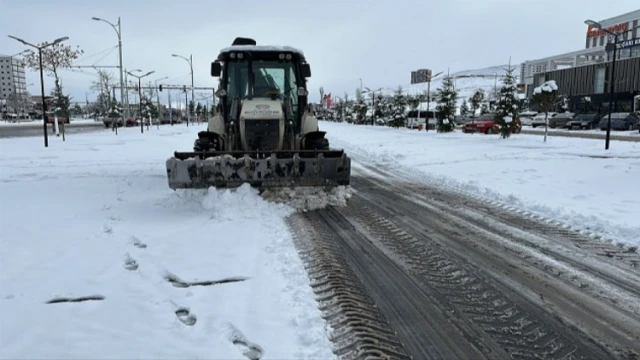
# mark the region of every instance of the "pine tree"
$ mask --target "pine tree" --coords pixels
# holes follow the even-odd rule
[[[195,115],[195,104],[193,100],[191,100],[188,105],[189,111],[189,112],[192,116]]]
[[[489,113],[490,112],[488,103],[484,102],[483,102],[480,107],[481,115],[484,115]]]
[[[475,92],[472,96],[470,101],[471,107],[470,111],[471,111],[472,118],[475,118],[476,114],[478,110],[481,110],[481,107],[485,99],[485,93],[483,89],[479,89],[475,91]]]
[[[61,86],[55,86],[52,92],[53,99],[50,110],[52,110],[55,115],[59,117],[65,117],[70,118],[70,97],[63,94]]]
[[[404,127],[406,126],[406,114],[407,100],[402,88],[403,87],[398,87],[390,100],[390,113],[391,119],[389,122],[389,126],[397,128]]]
[[[463,99],[460,108],[460,116],[463,117],[467,116],[469,112],[469,107],[466,99]]]
[[[113,100],[112,101],[109,112],[109,118],[120,118],[122,113],[121,112],[121,108],[118,103],[117,101]]]
[[[358,92],[356,95],[356,101],[353,106],[353,111],[355,115],[357,124],[365,124],[366,122],[366,115],[368,108],[363,95],[362,94]]]
[[[455,114],[457,97],[458,95],[454,87],[453,77],[447,76],[443,79],[441,88],[438,89],[436,96],[438,104],[436,107],[437,129],[438,132],[450,132],[454,131],[454,124],[453,119]]]
[[[518,103],[516,85],[516,80],[513,74],[514,68],[509,67],[503,79],[503,84],[498,95],[499,97],[496,112],[496,118],[500,134],[503,139],[510,137],[511,133],[519,131],[519,126],[516,120],[518,116]]]

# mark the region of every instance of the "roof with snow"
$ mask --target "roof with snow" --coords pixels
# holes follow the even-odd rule
[[[221,53],[236,52],[286,52],[295,53],[299,55],[304,56],[304,54],[302,50],[289,46],[263,45],[233,45],[225,48],[220,51]]]

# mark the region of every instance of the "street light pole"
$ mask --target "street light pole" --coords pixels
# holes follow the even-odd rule
[[[46,147],[48,147],[47,119],[46,112],[46,105],[44,87],[43,65],[42,56],[42,50],[47,47],[52,46],[61,42],[65,41],[69,39],[69,37],[65,37],[59,38],[55,40],[51,43],[46,43],[42,46],[38,46],[34,45],[14,36],[9,35],[7,36],[26,45],[34,48],[38,50],[39,60],[39,67],[41,86],[42,107],[43,119],[44,145]]]
[[[193,103],[194,101],[194,106],[195,108],[195,104],[194,83],[193,62],[192,53],[189,58],[184,57],[180,55],[174,54],[171,55],[174,57],[178,57],[183,59],[188,62],[189,66],[190,66],[191,80],[191,99]],[[185,104],[187,111],[187,127],[190,119],[189,103]]]
[[[123,108],[125,107],[125,100],[124,73],[122,55],[122,49],[121,26],[121,20],[119,16],[118,19],[117,26],[106,20],[92,16],[92,20],[97,21],[101,21],[111,25],[114,30],[115,30],[118,37],[119,57],[119,69],[121,104]],[[124,113],[121,113],[121,117],[124,125],[126,120],[124,119],[129,117],[129,111],[128,106],[124,110]],[[116,125],[116,136],[117,134],[117,123]]]
[[[144,120],[142,117],[142,112],[141,91],[141,79],[154,73],[155,73],[155,71],[152,71],[140,76],[130,73],[132,72],[128,72],[126,73],[138,79],[138,84],[139,100],[140,98],[139,105],[139,111],[141,119],[141,133],[144,133]],[[142,71],[139,69],[135,70],[133,71]]]
[[[614,37],[611,71],[609,78],[610,83],[609,90],[609,109],[605,142],[605,150],[608,150],[610,146],[611,120],[612,113],[613,109],[613,99],[615,84],[615,70],[617,49],[618,39],[619,34],[612,32],[605,28],[599,23],[592,20],[586,20],[585,24],[592,26],[592,27],[603,31],[609,34]]]
[[[160,114],[160,100],[158,88],[158,81],[168,79],[168,76],[161,78],[154,81],[155,82],[156,92],[156,97],[158,109],[158,114]],[[162,118],[163,120],[163,117]]]

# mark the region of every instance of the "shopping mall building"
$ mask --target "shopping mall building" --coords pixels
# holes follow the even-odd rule
[[[534,88],[549,80],[555,80],[558,86],[558,93],[569,96],[571,104],[578,104],[581,97],[589,96],[597,109],[602,109],[608,107],[608,91],[613,52],[613,44],[607,44],[614,39],[606,32],[587,26],[585,37],[585,49],[540,59],[527,61],[521,64],[520,75],[520,82],[527,97],[531,97]],[[640,9],[605,20],[597,20],[603,27],[612,32],[620,34],[616,55],[615,83],[614,105],[618,111],[632,111],[633,96],[640,94]]]

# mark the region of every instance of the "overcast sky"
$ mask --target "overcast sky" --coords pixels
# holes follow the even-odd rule
[[[585,47],[586,19],[601,20],[640,8],[638,0],[373,0],[235,0],[231,1],[209,0],[172,1],[157,0],[0,0],[0,54],[15,54],[25,49],[23,45],[7,37],[11,35],[36,43],[68,36],[67,44],[81,47],[86,54],[76,62],[81,65],[117,65],[117,48],[101,60],[106,50],[117,45],[116,33],[108,24],[90,20],[94,16],[116,22],[119,15],[122,20],[124,66],[129,69],[156,70],[148,79],[153,80],[167,76],[172,84],[190,83],[188,63],[170,56],[173,52],[187,57],[193,53],[196,86],[211,87],[217,83],[209,75],[210,64],[220,49],[229,45],[236,36],[252,37],[260,44],[290,45],[302,49],[311,65],[313,74],[309,84],[313,102],[318,100],[318,87],[323,86],[326,92],[341,95],[347,91],[352,94],[362,81],[368,87],[392,87],[409,84],[411,71],[418,68],[431,68],[436,72],[449,69],[456,71],[506,64],[510,55],[515,63],[581,49]],[[73,101],[83,101],[96,72],[87,68],[82,73],[65,71],[62,75],[65,91],[73,96]],[[28,90],[33,94],[39,94],[39,76],[30,70],[27,76]],[[49,93],[54,79],[45,77],[45,91]]]

